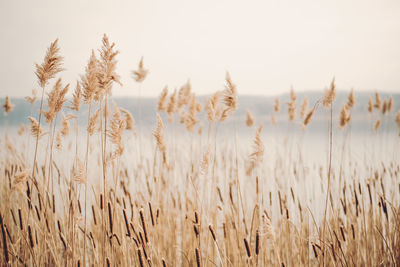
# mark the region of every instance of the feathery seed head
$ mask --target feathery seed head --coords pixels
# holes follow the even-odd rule
[[[144,69],[143,62],[143,57],[142,57],[139,63],[138,70],[134,71],[132,71],[133,77],[135,81],[139,83],[143,82],[147,75],[149,71],[146,69]]]
[[[165,86],[160,95],[158,105],[158,110],[161,111],[165,111],[163,112],[167,111],[167,103],[166,103],[168,92],[168,88],[169,87]]]
[[[14,106],[11,102],[9,96],[6,96],[4,105],[3,106],[4,109],[6,114],[7,114],[13,110]]]
[[[44,88],[50,79],[54,78],[56,74],[63,70],[62,66],[62,62],[63,58],[59,55],[58,39],[56,39],[50,46],[47,50],[43,63],[41,65],[37,64],[35,64],[36,69],[35,73],[39,81],[40,87]]]
[[[335,79],[334,77],[331,83],[330,88],[331,89],[327,89],[324,94],[322,102],[325,107],[330,108],[331,108],[331,106],[336,97],[335,84]]]
[[[247,111],[246,116],[247,117],[246,120],[246,125],[249,127],[253,126],[254,122],[254,118],[253,117],[249,111]]]

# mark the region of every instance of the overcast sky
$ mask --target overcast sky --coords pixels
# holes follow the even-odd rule
[[[46,50],[50,43],[58,37],[66,70],[61,75],[64,81],[73,84],[83,71],[92,50],[100,47],[103,34],[107,34],[120,52],[118,59],[118,72],[122,78],[123,87],[116,86],[113,90],[113,95],[137,95],[138,89],[129,72],[137,67],[140,57],[144,55],[144,65],[151,71],[143,84],[142,95],[157,96],[166,83],[172,89],[181,85],[190,79],[195,92],[199,94],[210,93],[222,88],[226,71],[229,71],[241,94],[256,94],[271,95],[287,92],[292,84],[295,90],[322,89],[329,84],[332,77],[336,76],[337,86],[343,89],[374,90],[400,92],[400,0],[371,1],[367,0],[304,1],[270,0],[256,1],[212,0],[190,1],[186,0],[74,1],[37,0],[33,1],[0,0],[0,48],[0,96],[27,96],[34,87],[38,87],[34,71],[34,63],[41,63]]]

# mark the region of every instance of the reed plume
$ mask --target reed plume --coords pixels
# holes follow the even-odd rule
[[[354,107],[355,103],[355,100],[354,89],[351,89],[351,91],[348,96],[346,106],[347,110],[349,110]]]
[[[307,95],[304,99],[304,100],[301,107],[300,114],[300,118],[303,119],[304,119],[304,117],[306,114],[308,107],[308,99]]]
[[[390,113],[392,111],[393,107],[393,98],[391,94],[388,102],[388,112]]]
[[[221,93],[222,92],[218,91],[213,94],[213,95],[208,101],[207,106],[206,104],[207,117],[210,123],[212,123],[216,120],[218,112],[219,107],[218,105],[221,94]]]
[[[289,121],[294,121],[296,114],[296,100],[297,98],[294,91],[293,86],[290,91],[290,102],[285,103],[288,105],[288,109]]]
[[[63,70],[62,65],[63,58],[59,54],[58,39],[55,40],[55,41],[51,43],[49,48],[48,48],[43,62],[41,65],[37,64],[35,64],[36,69],[35,73],[39,81],[40,86],[43,88],[45,87],[49,80],[55,77],[55,75]]]
[[[125,128],[126,130],[130,130],[134,131],[134,124],[135,122],[133,117],[131,113],[127,110],[123,108],[120,108],[120,110],[124,115],[125,119],[125,123],[126,127]]]
[[[237,108],[238,103],[237,96],[237,91],[236,86],[232,81],[229,72],[226,73],[225,84],[225,89],[223,92],[223,100],[225,107],[225,108],[222,112],[220,119],[220,121],[224,121],[227,117],[235,112]]]
[[[23,135],[25,131],[25,127],[23,123],[21,123],[18,130],[18,134],[19,136]]]
[[[176,111],[176,88],[172,94],[171,93],[170,100],[167,107],[168,119],[171,123],[172,121],[172,117],[173,115]]]
[[[81,75],[81,80],[80,84],[82,85],[82,92],[83,98],[86,104],[90,104],[93,100],[95,96],[98,92],[100,87],[99,88],[100,85],[98,77],[99,66],[99,62],[96,57],[93,50],[92,51],[87,67],[85,69],[85,75]]]
[[[189,79],[179,90],[178,92],[177,103],[177,109],[179,109],[184,105],[190,104],[189,103],[191,99],[191,84]]]
[[[250,112],[248,110],[246,113],[246,124],[249,128],[250,127],[254,125],[254,119]]]
[[[280,110],[280,100],[278,96],[275,100],[274,109],[275,113],[278,113]]]
[[[156,141],[158,149],[162,152],[164,163],[166,163],[166,146],[164,140],[164,133],[163,129],[164,127],[163,122],[160,115],[158,113],[157,115],[157,127],[155,131],[154,130],[153,135]]]
[[[307,114],[304,120],[303,124],[305,127],[308,126],[309,122],[310,123],[315,110],[315,108],[312,108]]]
[[[196,113],[200,112],[201,110],[201,105],[198,103],[194,94],[192,94],[191,99],[189,105],[189,113],[184,115],[183,120],[188,131],[193,132],[196,124],[198,123],[198,119],[196,117]]]
[[[140,61],[138,66],[138,70],[136,70],[132,71],[133,77],[136,82],[140,83],[144,81],[144,80],[147,76],[149,71],[148,70],[144,68],[143,63],[143,56]]]
[[[249,175],[250,175],[252,171],[258,164],[262,162],[264,153],[264,145],[261,139],[261,134],[263,127],[262,123],[256,131],[253,148],[253,153],[250,154],[250,164],[246,172],[248,176]]]
[[[340,114],[339,121],[339,127],[342,129],[349,123],[351,119],[351,115],[349,111],[348,110],[348,105],[343,104],[342,107]]]
[[[77,80],[75,89],[74,91],[72,100],[71,104],[72,104],[69,108],[78,112],[80,109],[82,97],[83,96],[82,93],[81,85],[80,84]]]
[[[35,118],[31,117],[29,117],[29,119],[31,123],[31,133],[34,137],[39,138],[43,136],[43,131],[38,122]]]
[[[396,122],[398,127],[400,128],[400,110],[399,110],[396,115],[395,119],[395,123]]]
[[[381,98],[378,92],[376,92],[375,95],[375,99],[374,108],[377,108],[375,109],[379,110],[381,109],[381,105],[382,103]]]
[[[25,99],[28,103],[32,104],[36,101],[37,97],[37,91],[36,89],[32,89],[32,96],[26,96]]]
[[[385,99],[383,102],[382,109],[382,115],[385,115],[388,109],[388,103]]]
[[[5,101],[5,103],[3,105],[4,110],[6,114],[6,115],[13,110],[14,106],[11,102],[9,96],[6,96]]]
[[[121,116],[120,110],[114,103],[114,109],[113,116],[110,127],[108,131],[108,136],[113,144],[116,146],[116,150],[113,153],[113,155],[118,156],[122,155],[123,151],[124,151],[124,147],[122,143],[122,133],[124,130],[126,126],[126,122],[125,121]]]
[[[206,151],[203,154],[202,160],[200,164],[200,173],[202,174],[206,174],[209,166],[210,160],[210,147],[207,147]]]
[[[61,79],[59,78],[54,86],[52,91],[48,94],[48,106],[49,110],[44,112],[43,113],[46,119],[46,122],[50,124],[54,119],[55,117],[62,108],[64,103],[66,102],[65,96],[69,89],[69,84],[67,84],[63,89],[62,86]]]
[[[275,126],[277,125],[277,121],[275,116],[273,115],[271,115],[271,124]]]
[[[70,131],[70,127],[69,120],[76,118],[77,117],[73,115],[69,115],[65,116],[62,112],[62,117],[61,128],[60,132],[63,137],[65,137],[69,135]]]
[[[116,66],[117,62],[116,57],[120,52],[114,50],[115,46],[115,43],[110,44],[109,39],[105,33],[102,40],[102,46],[100,50],[99,70],[97,74],[99,86],[99,88],[96,92],[95,100],[98,101],[102,100],[106,94],[111,95],[112,86],[114,82],[118,84],[122,85],[119,75],[116,72]]]
[[[98,119],[100,114],[100,109],[98,109],[95,114],[90,117],[89,120],[87,128],[87,130],[90,136],[93,135],[98,128],[97,123],[98,123]]]
[[[165,86],[160,95],[158,103],[158,111],[161,111],[166,112],[167,110],[167,102],[166,102],[168,94],[168,88],[169,87]]]
[[[372,98],[373,97],[369,96],[368,105],[367,109],[369,113],[372,113],[373,109],[373,103]]]
[[[381,119],[378,119],[375,124],[374,126],[374,130],[377,131],[379,128],[381,124]]]
[[[323,97],[322,102],[325,107],[330,108],[332,104],[336,97],[335,84],[335,79],[334,77],[331,83],[330,88],[326,90]]]

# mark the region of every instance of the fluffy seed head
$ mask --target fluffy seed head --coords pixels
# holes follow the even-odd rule
[[[31,117],[29,117],[29,119],[31,123],[31,133],[34,137],[39,138],[43,136],[43,131],[41,127],[39,127],[39,124],[35,118]]]
[[[99,67],[99,62],[96,57],[94,52],[93,49],[87,66],[85,70],[85,75],[81,76],[81,80],[80,84],[82,85],[83,95],[84,101],[88,104],[94,99],[95,95],[99,96],[100,92],[99,81],[98,77]]]
[[[75,90],[73,94],[72,105],[69,107],[73,110],[78,111],[80,110],[80,108],[82,97],[82,90],[79,81],[77,81]]]
[[[383,102],[382,109],[382,114],[385,115],[388,109],[388,103],[385,99]]]
[[[171,123],[172,121],[172,116],[176,111],[176,88],[172,94],[171,94],[169,103],[168,104],[167,108],[168,118]]]
[[[12,110],[14,107],[14,106],[11,102],[9,97],[7,96],[6,96],[4,105],[3,106],[4,109],[6,114],[7,114],[12,111]]]
[[[94,115],[93,115],[89,118],[89,122],[87,128],[87,130],[90,136],[93,135],[97,128],[97,124],[98,118],[100,114],[100,109],[98,109]]]
[[[374,107],[379,110],[380,108],[381,110],[381,103],[382,105],[380,96],[377,91],[375,94],[375,100]]]
[[[158,105],[158,109],[159,111],[163,111],[163,112],[167,111],[167,101],[166,103],[168,92],[168,88],[169,87],[165,86],[160,95]]]
[[[391,95],[388,102],[388,112],[390,113],[392,111],[393,107],[393,99],[392,95]]]
[[[247,116],[246,120],[246,124],[249,128],[250,127],[254,125],[254,119],[250,112],[248,110],[246,116]]]
[[[300,114],[300,118],[303,119],[306,114],[308,107],[308,97],[305,97],[301,107]]]
[[[379,128],[381,124],[381,119],[378,119],[375,124],[374,126],[374,130],[377,131]]]
[[[225,108],[221,117],[221,120],[224,120],[227,116],[232,114],[237,108],[237,91],[236,86],[232,81],[230,76],[228,72],[226,73],[225,84],[224,96],[223,100],[225,105]]]
[[[373,109],[373,103],[372,98],[373,97],[369,96],[368,107],[368,112],[372,113]]]
[[[274,108],[275,113],[278,113],[280,109],[280,101],[278,97],[275,99],[275,103]]]
[[[77,158],[77,164],[74,170],[73,181],[74,181],[80,184],[85,184],[87,179],[86,178],[86,173],[85,166],[79,158]]]
[[[51,43],[49,48],[48,48],[43,62],[41,65],[37,64],[35,64],[36,69],[35,73],[38,79],[39,83],[43,89],[50,79],[54,78],[56,74],[63,70],[62,66],[62,62],[63,58],[59,55],[58,39],[57,39],[52,43]]]
[[[346,107],[349,111],[353,106],[354,108],[355,103],[355,100],[354,89],[351,89],[351,91],[348,96]]]
[[[124,114],[126,126],[126,128],[124,129],[128,130],[132,130],[133,132],[134,128],[134,122],[135,122],[133,117],[131,113],[127,110],[126,109],[120,108],[120,111]]]
[[[221,94],[221,93],[222,92],[218,91],[213,94],[213,95],[208,101],[208,102],[205,108],[206,110],[208,119],[210,123],[212,123],[216,120],[219,107],[218,105]]]
[[[25,131],[25,127],[23,123],[21,123],[18,130],[18,134],[19,136],[23,135],[23,134]]]
[[[264,153],[264,145],[261,139],[261,134],[263,127],[262,123],[257,130],[256,133],[256,135],[254,141],[253,149],[253,153],[250,154],[250,164],[246,171],[247,175],[250,175],[252,171],[258,164],[262,162]]]
[[[154,130],[153,135],[156,140],[157,145],[158,149],[162,152],[163,158],[164,163],[166,163],[166,148],[164,140],[164,134],[163,129],[164,127],[163,122],[160,115],[158,113],[157,115],[157,127],[155,131]]]
[[[142,57],[139,63],[138,70],[132,71],[133,77],[135,81],[139,83],[143,82],[146,77],[148,73],[148,70],[146,69],[144,69],[143,62],[143,57]]]
[[[115,156],[121,156],[124,150],[124,147],[122,143],[122,133],[124,130],[126,126],[126,122],[121,116],[120,110],[115,104],[114,107],[113,117],[111,121],[110,129],[108,131],[108,137],[109,135],[111,141],[113,145],[117,147],[113,154]]]
[[[28,103],[32,104],[36,101],[37,97],[37,91],[36,89],[32,89],[32,96],[26,96],[25,99]]]
[[[395,120],[397,124],[397,125],[400,129],[400,110],[399,110],[396,116]]]
[[[342,130],[350,121],[351,117],[351,115],[347,108],[347,105],[343,105],[340,113],[339,122],[339,126]]]
[[[120,52],[114,50],[115,45],[114,43],[110,44],[108,37],[104,34],[102,41],[102,46],[100,50],[99,70],[97,75],[99,82],[99,89],[94,100],[98,101],[102,100],[105,94],[111,95],[112,86],[114,82],[122,85],[119,75],[116,72],[116,66],[117,62],[116,57]]]
[[[315,108],[312,108],[307,114],[305,118],[303,123],[305,127],[308,126],[309,122],[310,123],[315,110]]]
[[[332,104],[336,97],[335,84],[335,79],[334,77],[331,83],[330,88],[331,89],[327,89],[324,94],[322,102],[325,107],[330,108]]]

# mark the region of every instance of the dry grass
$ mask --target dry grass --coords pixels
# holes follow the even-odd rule
[[[169,96],[167,87],[162,91],[158,105],[157,124],[152,135],[142,140],[134,134],[134,118],[128,110],[116,106],[109,111],[109,104],[113,83],[120,84],[116,69],[118,52],[104,35],[99,57],[92,52],[85,73],[77,83],[70,106],[64,106],[68,85],[62,86],[59,74],[62,70],[57,40],[51,44],[41,65],[36,65],[36,72],[42,91],[41,109],[30,117],[31,131],[21,127],[13,142],[7,135],[0,141],[3,148],[0,158],[0,189],[1,265],[58,266],[260,266],[395,266],[400,264],[400,165],[395,156],[382,155],[379,159],[369,153],[355,158],[348,146],[334,143],[332,136],[332,109],[336,94],[334,81],[310,110],[308,99],[304,99],[300,110],[296,112],[296,94],[291,90],[288,114],[292,126],[300,125],[305,131],[315,113],[325,111],[318,108],[320,102],[329,109],[330,115],[328,140],[330,145],[327,155],[317,155],[330,159],[328,164],[303,158],[308,148],[303,148],[294,134],[286,136],[294,144],[299,142],[299,149],[266,139],[262,133],[263,125],[255,129],[254,141],[236,138],[236,133],[226,131],[234,140],[234,149],[227,136],[220,137],[224,124],[238,108],[237,88],[227,72],[224,90],[216,92],[207,102],[203,110],[188,82]],[[375,102],[363,103],[371,114],[371,135],[384,134],[383,122],[400,125],[400,113],[392,114],[393,99],[382,100],[376,92]],[[357,104],[352,90],[337,119],[347,141],[351,129],[351,110]],[[88,105],[87,124],[81,130],[87,133],[78,138],[78,123],[75,131],[70,131],[70,121],[78,119],[81,104]],[[133,72],[135,80],[141,84],[148,74],[141,60],[137,71]],[[48,94],[47,111],[42,110],[44,93],[52,78],[57,78]],[[208,119],[208,130],[203,131],[198,119],[200,115]],[[245,124],[252,127],[257,119],[248,111]],[[279,98],[270,114],[274,121],[280,110]],[[7,98],[3,106],[6,113],[12,112],[11,100]],[[36,140],[32,147],[26,144],[32,134]],[[32,104],[36,99],[36,93],[25,99]],[[41,113],[49,125],[40,124]],[[342,149],[342,160],[338,159],[337,148]],[[139,145],[143,146],[143,153],[135,153]],[[176,129],[188,130],[177,135]]]

